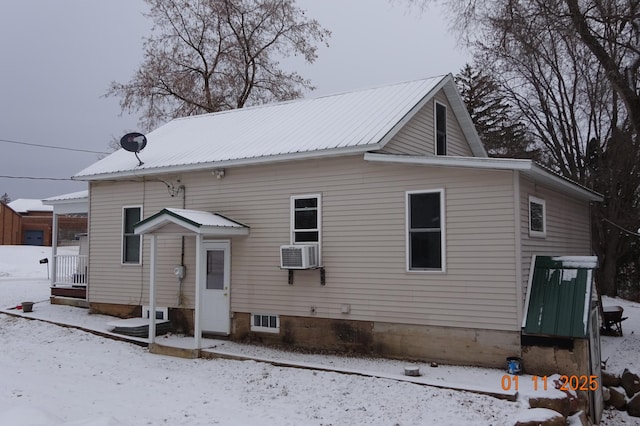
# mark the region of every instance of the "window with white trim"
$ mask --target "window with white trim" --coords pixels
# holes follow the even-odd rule
[[[141,264],[141,252],[142,248],[141,239],[141,235],[136,235],[134,232],[134,225],[142,219],[142,206],[133,206],[131,207],[123,207],[122,220],[122,256],[121,260],[123,264]]]
[[[436,102],[434,107],[435,113],[435,139],[436,143],[435,147],[436,155],[447,155],[447,107],[440,103]]]
[[[293,196],[291,198],[291,244],[309,244],[311,243],[320,244],[321,229],[321,198],[320,194]]]
[[[544,200],[530,195],[529,200],[529,235],[533,237],[546,237],[546,206]]]
[[[444,224],[444,190],[433,190],[431,191],[419,191],[407,192],[406,199],[407,221],[407,266],[409,271],[444,271],[445,267],[444,255],[445,251]]]
[[[280,323],[278,315],[268,314],[252,314],[251,331],[262,332],[279,333],[280,329]]]

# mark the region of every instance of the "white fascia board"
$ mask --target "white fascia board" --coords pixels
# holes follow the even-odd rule
[[[470,147],[475,157],[487,158],[488,155],[474,125],[473,121],[455,84],[453,76],[451,76],[450,84],[444,85],[443,90],[450,104],[455,116]]]
[[[373,150],[381,149],[381,142],[373,144],[369,144],[357,146],[337,148],[307,152],[302,152],[292,153],[270,156],[236,159],[212,162],[161,167],[157,167],[145,169],[133,169],[122,171],[89,175],[78,175],[72,176],[71,180],[86,181],[98,181],[114,179],[131,178],[163,174],[168,174],[208,170],[227,167],[250,165],[257,165],[271,163],[278,163],[287,161],[311,159],[342,156],[352,154],[357,154]]]
[[[590,201],[601,202],[604,200],[604,196],[581,185],[563,177],[555,174],[532,162],[531,165],[531,170],[528,172],[524,172],[525,176],[530,176],[534,179],[545,183],[552,187],[561,188],[565,188],[579,194],[582,197]]]
[[[75,200],[71,203],[72,202],[61,204],[53,204],[54,210],[54,214],[58,215],[69,214],[81,214],[88,213],[89,208],[88,205],[88,200],[81,201]]]
[[[202,231],[198,232],[204,236],[222,236],[245,235],[249,235],[249,228],[245,227],[239,227],[223,226],[225,227],[217,226],[204,226],[200,228]]]
[[[54,214],[60,215],[65,214],[71,214],[88,213],[89,203],[88,196],[83,198],[66,199],[60,200],[44,200],[41,202],[45,205],[49,205],[53,206],[53,210]]]
[[[572,194],[589,201],[603,202],[603,196],[565,178],[551,172],[529,160],[521,159],[487,158],[440,156],[414,156],[383,154],[367,153],[363,156],[366,161],[387,162],[391,163],[425,165],[445,167],[463,167],[479,169],[508,170],[517,171],[528,177],[564,192]]]
[[[530,170],[532,162],[529,160],[496,158],[486,158],[443,156],[414,156],[385,154],[367,153],[363,156],[366,161],[388,162],[394,163],[441,166],[459,167],[480,168],[504,170]]]

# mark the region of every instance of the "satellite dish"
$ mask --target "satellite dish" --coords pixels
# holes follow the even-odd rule
[[[120,143],[121,147],[130,152],[134,153],[139,162],[139,166],[144,164],[138,156],[138,153],[144,149],[147,143],[147,138],[142,134],[137,132],[133,132],[125,135],[121,138]]]
[[[140,133],[135,132],[124,135],[121,139],[120,142],[121,147],[130,152],[137,153],[144,149],[147,143],[146,136]]]

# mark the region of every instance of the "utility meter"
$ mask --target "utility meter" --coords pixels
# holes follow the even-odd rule
[[[185,274],[185,267],[182,265],[180,265],[174,268],[174,272],[175,276],[179,279],[183,279]]]

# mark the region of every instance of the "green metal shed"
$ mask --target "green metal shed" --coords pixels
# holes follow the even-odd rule
[[[523,330],[524,334],[578,338],[588,338],[589,330],[588,328],[593,286],[593,270],[597,265],[597,258],[593,256],[534,256],[530,282],[528,289],[523,322]]]

